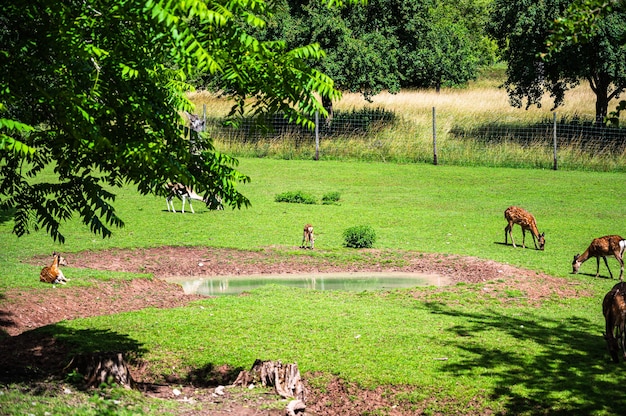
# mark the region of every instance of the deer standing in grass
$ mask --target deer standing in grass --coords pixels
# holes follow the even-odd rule
[[[504,214],[505,218],[508,222],[508,224],[505,228],[505,244],[508,244],[508,236],[510,236],[513,247],[517,247],[512,236],[512,229],[514,224],[517,224],[521,226],[523,235],[523,242],[522,247],[525,248],[525,234],[528,229],[531,232],[536,249],[544,250],[545,242],[545,233],[539,234],[534,216],[527,211],[519,207],[511,206],[505,210]],[[537,245],[539,242],[539,248]]]
[[[605,318],[605,330],[604,337],[607,343],[608,349],[612,359],[615,363],[619,363],[619,351],[621,347],[623,358],[626,359],[626,345],[625,347],[626,335],[625,327],[626,321],[626,283],[620,282],[613,287],[605,296],[603,300],[603,314]]]
[[[67,261],[60,254],[55,251],[53,254],[53,261],[51,265],[43,268],[40,273],[40,281],[47,283],[58,284],[65,284],[68,280],[60,269],[60,266],[67,266]]]
[[[182,200],[182,207],[181,212],[184,213],[185,202],[188,201],[191,212],[195,213],[191,200],[198,200],[203,202],[211,209],[221,210],[223,207],[221,200],[218,196],[211,198],[205,198],[197,194],[192,188],[180,183],[169,183],[164,186],[168,192],[166,200],[168,211],[176,212],[173,201],[174,197],[176,197]]]
[[[304,227],[303,234],[303,238],[301,246],[301,248],[306,248],[308,244],[312,250],[314,247],[314,239],[313,226],[310,224],[306,224]]]
[[[591,257],[595,257],[597,261],[597,267],[596,278],[599,277],[600,258],[603,258],[612,280],[613,276],[608,264],[607,256],[614,256],[620,264],[620,272],[619,281],[623,280],[624,265],[623,254],[626,247],[626,240],[618,235],[609,235],[594,239],[586,250],[582,255],[578,254],[575,255],[572,264],[574,274],[578,273],[580,266]]]

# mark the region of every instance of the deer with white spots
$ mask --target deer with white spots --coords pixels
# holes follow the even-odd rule
[[[505,244],[508,244],[508,237],[510,235],[513,247],[516,247],[515,243],[513,239],[512,230],[514,224],[518,224],[522,228],[523,238],[522,248],[525,248],[525,234],[528,229],[531,232],[536,249],[544,250],[545,244],[545,233],[539,234],[534,216],[522,208],[514,206],[511,206],[505,210],[504,214],[505,218],[508,222],[508,224],[505,228]],[[539,248],[537,245],[539,242]]]
[[[595,257],[597,261],[597,265],[596,278],[599,277],[600,258],[603,258],[612,280],[613,276],[612,273],[608,265],[607,256],[614,256],[620,264],[620,272],[619,281],[623,280],[624,265],[623,256],[624,251],[626,248],[626,240],[618,235],[609,235],[593,239],[590,245],[582,255],[578,254],[575,255],[572,264],[574,274],[578,273],[580,266],[591,257]]]

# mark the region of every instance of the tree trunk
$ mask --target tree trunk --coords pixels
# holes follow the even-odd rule
[[[104,383],[110,383],[114,382],[126,388],[132,388],[136,384],[131,375],[122,353],[95,353],[75,356],[64,370],[70,372],[74,371],[84,376],[83,377],[86,387],[97,387]]]
[[[299,370],[296,364],[283,364],[279,361],[262,361],[257,358],[250,371],[241,371],[232,386],[245,386],[255,382],[260,382],[264,386],[269,387],[273,386],[277,394],[284,398],[294,398],[304,402],[306,397],[305,389],[301,379]]]
[[[596,109],[595,122],[596,126],[603,126],[608,112],[608,105],[611,98],[610,96],[609,90],[611,83],[610,77],[606,73],[601,73],[589,79],[590,85],[596,96],[596,100],[595,109]]]
[[[605,120],[608,113],[608,107],[609,99],[605,90],[603,95],[600,94],[600,91],[596,96],[596,126],[600,126],[604,125]]]

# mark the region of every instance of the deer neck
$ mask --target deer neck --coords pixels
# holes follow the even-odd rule
[[[583,263],[589,258],[590,254],[589,249],[587,249],[583,254],[578,257],[577,262],[582,264]]]
[[[537,237],[538,239],[539,235],[538,229],[535,223],[533,222],[531,222],[529,226],[529,229],[533,235],[534,235],[536,239]]]
[[[55,272],[58,271],[59,267],[59,256],[57,255],[55,255],[52,263],[50,267],[51,270]]]

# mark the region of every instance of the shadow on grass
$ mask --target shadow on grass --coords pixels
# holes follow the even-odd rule
[[[64,370],[74,355],[82,353],[109,352],[122,352],[127,360],[131,361],[138,358],[146,352],[140,343],[126,335],[107,330],[94,330],[90,329],[73,331],[58,325],[51,325],[20,334],[12,337],[0,338],[0,384],[21,383],[35,383],[44,382],[50,379],[64,379]]]
[[[14,209],[4,210],[0,210],[0,224],[3,224],[13,220],[15,215],[16,209],[12,208]]]
[[[453,310],[434,302],[427,306],[434,313],[457,317],[462,323],[448,330],[454,332],[458,337],[457,347],[475,358],[452,362],[441,368],[453,377],[476,377],[476,368],[483,368],[486,376],[496,380],[498,386],[492,391],[490,399],[504,403],[505,409],[501,414],[622,414],[626,404],[626,398],[623,394],[624,371],[626,363],[615,364],[610,361],[604,340],[596,325],[588,320],[575,317],[553,320],[530,313],[514,318],[496,313],[475,313]],[[517,339],[533,341],[539,345],[538,353],[533,355],[525,351],[519,352],[486,347],[480,340],[480,334],[494,330],[501,331]]]

